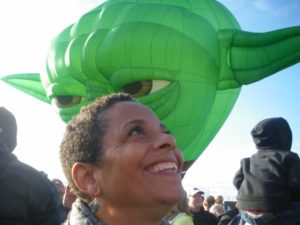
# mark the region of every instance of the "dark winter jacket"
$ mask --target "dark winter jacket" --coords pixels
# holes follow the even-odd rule
[[[192,212],[193,219],[194,225],[203,225],[201,224],[210,225],[217,225],[218,222],[216,216],[208,211],[204,210],[203,206],[198,212]]]
[[[236,216],[240,213],[239,212],[237,208],[234,208],[226,212],[222,215],[221,216],[219,220],[218,225],[228,225],[231,220]]]
[[[292,133],[287,121],[282,118],[269,118],[258,123],[251,133],[254,141],[258,150],[257,153],[248,158],[242,159],[240,168],[234,178],[233,182],[238,191],[237,200],[237,208],[244,210],[281,211],[290,207],[292,201],[300,201],[300,161],[298,155],[290,151],[292,143]]]
[[[4,145],[0,143],[0,224],[7,225],[57,225],[62,223],[66,217],[64,214],[63,208],[59,194],[54,185],[45,175],[31,167],[19,161]]]

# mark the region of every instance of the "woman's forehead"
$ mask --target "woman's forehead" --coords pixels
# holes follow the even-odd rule
[[[107,111],[107,115],[109,118],[110,122],[116,123],[119,125],[124,125],[128,123],[130,123],[130,121],[142,121],[146,122],[150,120],[151,120],[151,122],[157,121],[159,124],[159,120],[155,113],[147,107],[139,103],[135,102],[121,102],[114,105],[110,108]]]
[[[156,117],[156,116],[152,110],[151,110],[146,106],[136,102],[120,102],[114,105],[109,109],[111,114],[115,116],[121,116],[125,117],[132,116],[137,116],[144,115]]]

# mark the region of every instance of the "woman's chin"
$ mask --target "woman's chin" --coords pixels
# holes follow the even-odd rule
[[[184,191],[182,187],[177,187],[179,188],[172,188],[172,190],[168,190],[163,193],[162,191],[161,195],[161,201],[165,203],[166,204],[174,205],[178,203],[180,201],[185,197],[185,195]]]

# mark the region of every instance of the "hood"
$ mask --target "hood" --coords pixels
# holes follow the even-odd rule
[[[288,123],[285,119],[279,117],[277,118],[271,118],[265,119],[261,121],[252,129],[251,133],[253,140],[256,145],[257,149],[261,150],[270,149],[283,150],[290,151],[292,144],[292,132]]]
[[[2,143],[4,145],[12,152],[16,146],[17,144],[17,125],[15,117],[11,112],[4,107],[0,107],[0,140]]]

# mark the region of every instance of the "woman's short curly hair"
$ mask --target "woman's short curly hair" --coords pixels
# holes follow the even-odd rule
[[[60,160],[65,175],[71,188],[76,195],[84,200],[89,200],[89,196],[79,191],[72,178],[72,167],[77,162],[96,164],[101,161],[103,153],[102,144],[102,138],[105,134],[106,126],[108,120],[105,111],[113,105],[119,102],[123,102],[134,101],[129,94],[122,93],[118,93],[101,97],[97,99],[92,103],[82,108],[77,116],[74,117],[67,125],[60,147]]]

